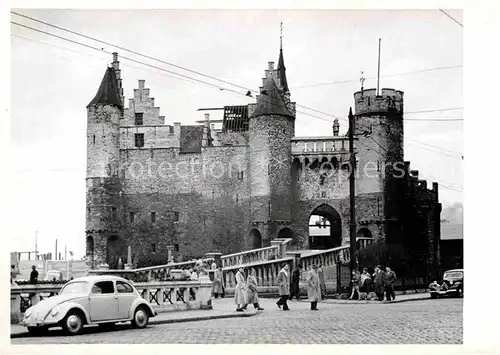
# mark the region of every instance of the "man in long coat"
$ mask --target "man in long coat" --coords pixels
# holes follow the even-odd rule
[[[223,293],[223,286],[222,269],[219,265],[215,270],[214,274],[213,287],[212,291],[216,299],[218,298],[219,294],[222,295]]]
[[[384,275],[384,283],[386,296],[386,300],[388,301],[393,300],[395,299],[394,284],[396,280],[396,276],[395,272],[391,270],[392,269],[388,266],[387,265],[386,270],[386,271]]]
[[[300,286],[299,288],[300,282],[300,276],[302,268],[302,265],[299,264],[295,270],[293,270],[291,279],[290,298],[292,300],[295,296],[297,300],[299,300]]]
[[[239,268],[239,270],[236,274],[235,301],[237,307],[236,311],[243,311],[243,309],[247,307],[248,302],[247,297],[247,285],[245,281],[244,271],[243,268]]]
[[[373,274],[374,280],[375,292],[379,301],[383,301],[384,293],[384,273],[380,265],[376,266],[374,276]]]
[[[312,270],[309,271],[307,275],[307,283],[308,299],[311,304],[311,310],[317,310],[317,304],[321,297],[321,292],[320,281],[318,273],[318,265],[312,265]]]
[[[287,300],[290,294],[290,286],[289,265],[285,263],[280,271],[279,271],[277,279],[278,286],[280,299],[276,303],[280,309],[282,305],[284,311],[290,310],[287,304]]]

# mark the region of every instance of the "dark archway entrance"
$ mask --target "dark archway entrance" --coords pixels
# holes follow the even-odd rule
[[[291,246],[290,244],[290,249],[293,250],[297,249],[298,245],[297,241],[297,237],[294,231],[291,229],[287,227],[283,228],[278,232],[277,238],[283,239],[287,239],[288,238],[292,239]]]
[[[252,245],[252,249],[257,249],[262,248],[262,236],[259,230],[256,229],[252,229],[250,232],[250,236]]]
[[[106,255],[106,263],[109,265],[110,269],[116,269],[119,259],[122,258],[122,261],[126,260],[127,254],[126,246],[124,240],[118,236],[115,235],[108,238],[107,242]]]
[[[328,249],[337,247],[341,245],[342,237],[341,219],[339,213],[333,208],[327,204],[323,204],[314,209],[311,214],[309,220],[309,249]]]
[[[94,240],[92,236],[87,236],[86,241],[86,255],[91,268],[94,268]]]
[[[372,238],[372,234],[370,230],[367,228],[362,228],[358,230],[357,235],[358,238]]]

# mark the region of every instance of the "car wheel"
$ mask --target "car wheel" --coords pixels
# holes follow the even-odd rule
[[[80,311],[73,310],[69,311],[65,318],[62,320],[61,325],[63,329],[64,332],[69,335],[75,335],[80,334],[83,329],[84,322],[84,318]]]
[[[432,299],[435,299],[439,296],[437,294],[431,293],[430,296]]]
[[[46,327],[27,327],[28,332],[33,335],[41,335],[45,334],[48,330]]]
[[[134,313],[134,316],[132,320],[132,327],[135,328],[141,329],[146,327],[148,323],[149,319],[149,316],[148,311],[145,306],[138,306]]]

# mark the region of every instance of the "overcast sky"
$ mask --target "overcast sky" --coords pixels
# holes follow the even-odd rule
[[[353,93],[360,88],[360,71],[364,69],[365,88],[375,87],[377,66],[378,38],[382,38],[381,65],[381,86],[405,91],[405,112],[462,107],[462,28],[440,12],[431,10],[419,11],[237,11],[137,10],[131,11],[23,10],[17,12],[144,54],[255,90],[259,87],[268,62],[278,60],[280,15],[284,24],[284,54],[292,100],[298,104],[344,118],[353,104]],[[12,25],[11,50],[12,92],[11,143],[14,164],[15,198],[12,212],[17,229],[12,242],[12,249],[33,251],[35,230],[39,230],[38,245],[42,252],[53,251],[56,237],[62,252],[65,244],[79,258],[84,254],[85,232],[86,106],[95,95],[111,55]],[[461,121],[429,121],[429,119],[462,119],[461,109],[405,115],[405,157],[427,180],[440,182],[440,200],[446,206],[462,200],[463,129]],[[168,123],[192,124],[204,116],[196,109],[250,103],[251,99],[228,90],[244,93],[243,89],[224,84],[119,50],[122,55],[218,85],[225,90],[173,78],[170,74],[122,59],[121,64],[125,97],[130,98],[139,79],[143,79]],[[296,136],[316,136],[331,132],[333,118],[298,107],[299,111],[321,116],[324,120],[298,113],[296,123]],[[12,20],[111,52],[117,49],[12,15]],[[450,15],[462,22],[461,11],[449,11]],[[454,68],[414,73],[423,70],[444,67]],[[341,133],[346,131],[346,121],[341,121]]]

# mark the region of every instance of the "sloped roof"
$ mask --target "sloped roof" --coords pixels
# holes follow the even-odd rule
[[[258,95],[256,107],[251,117],[256,117],[266,115],[278,115],[285,116],[294,117],[286,105],[282,95],[275,82],[271,77],[265,83],[260,95]]]
[[[445,223],[441,223],[441,240],[450,240],[463,239],[463,224]]]
[[[113,68],[108,67],[101,82],[100,86],[95,96],[88,106],[99,104],[105,104],[114,105],[123,108],[123,104],[121,101],[120,92],[118,87],[118,83],[117,79],[116,74]]]
[[[280,80],[280,82],[283,88],[284,92],[288,92],[289,90],[287,82],[286,74],[285,72],[286,70],[284,62],[283,53],[282,49],[280,49],[280,53],[278,63],[278,73]]]

